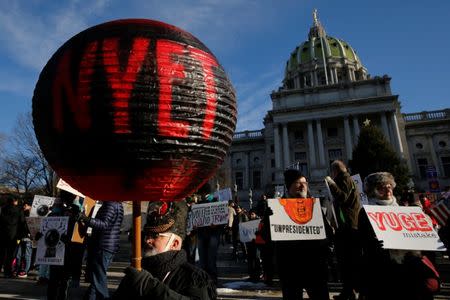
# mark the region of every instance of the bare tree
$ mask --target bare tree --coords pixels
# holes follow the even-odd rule
[[[55,195],[55,183],[56,175],[45,159],[35,136],[33,127],[31,113],[19,115],[11,136],[8,140],[9,144],[9,149],[3,158],[2,168],[3,170],[0,178],[0,182],[21,192],[28,193],[32,191],[38,191],[46,195]]]

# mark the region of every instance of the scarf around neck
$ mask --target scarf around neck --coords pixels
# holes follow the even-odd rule
[[[383,200],[375,198],[370,198],[369,200],[369,204],[372,205],[389,206],[398,206],[398,204],[396,200],[395,196],[391,196],[393,197],[389,200]]]
[[[174,270],[181,265],[187,262],[187,258],[186,254],[184,250],[171,250],[173,251],[168,251],[152,256],[146,257],[142,259],[142,267],[149,272],[155,277],[162,281],[164,280],[168,273]]]

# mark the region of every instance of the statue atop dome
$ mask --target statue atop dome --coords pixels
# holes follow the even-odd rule
[[[317,9],[314,9],[312,14],[313,16],[313,27],[310,28],[309,37],[310,40],[313,37],[317,38],[326,36],[326,33],[318,18],[318,13]]]

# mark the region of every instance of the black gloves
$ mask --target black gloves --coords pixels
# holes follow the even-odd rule
[[[87,217],[84,213],[85,212],[80,212],[77,217],[77,221],[82,223],[84,224],[88,224],[91,218]]]

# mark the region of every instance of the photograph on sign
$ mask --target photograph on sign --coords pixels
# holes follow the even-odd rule
[[[375,232],[377,239],[383,240],[383,248],[388,249],[415,250],[440,251],[446,251],[445,247],[432,225],[430,217],[425,214],[420,207],[414,206],[391,206],[369,205],[364,205],[363,207]]]
[[[40,231],[42,233],[42,237],[38,241],[36,256],[36,264],[57,265],[64,265],[65,244],[61,240],[62,235],[67,234],[68,223],[69,217],[47,217],[42,219]]]
[[[325,239],[326,237],[324,223],[321,209],[320,200],[317,198],[278,198],[274,199],[269,199],[268,203],[274,214],[270,216],[270,225],[271,237],[273,241],[282,240],[310,240]]]
[[[32,247],[35,248],[37,247],[37,244],[35,240],[34,239],[36,235],[40,230],[41,223],[42,221],[42,217],[26,217],[26,222],[31,236],[32,242]]]
[[[54,203],[56,198],[55,197],[51,197],[39,195],[35,195],[33,201],[30,213],[31,218],[32,217],[43,217],[47,216],[50,212],[50,209],[53,204]]]
[[[212,225],[217,225],[226,224],[228,221],[228,202],[213,202],[209,203],[196,204],[192,205],[188,217],[188,225],[187,230],[190,231],[194,228],[198,227],[202,227]]]
[[[256,238],[255,233],[258,229],[258,228],[260,221],[258,218],[257,220],[253,220],[245,222],[239,223],[239,240],[244,243],[250,242],[254,239]]]

